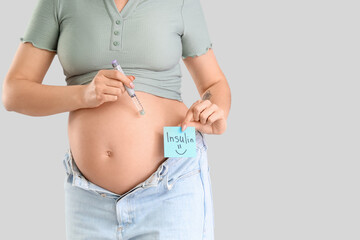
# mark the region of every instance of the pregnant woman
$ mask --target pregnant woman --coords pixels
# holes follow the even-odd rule
[[[69,146],[63,159],[66,175],[64,183],[65,191],[65,207],[66,235],[68,240],[89,239],[136,239],[187,240],[214,239],[213,205],[205,134],[224,134],[231,101],[230,90],[227,81],[216,60],[212,47],[201,5],[199,0],[38,0],[35,10],[8,72],[3,87],[3,103],[7,110],[33,116],[45,116],[69,111],[68,128]],[[196,157],[164,157],[163,126],[196,127]],[[179,61],[181,57],[192,77],[201,96],[189,109],[182,101],[180,88],[182,76]],[[42,84],[44,77],[56,53],[63,69],[67,86],[54,86]],[[145,115],[140,115],[123,86],[134,89],[145,110]],[[116,59],[125,73],[112,69],[111,62]]]

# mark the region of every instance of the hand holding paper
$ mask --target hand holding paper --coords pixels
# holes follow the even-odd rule
[[[224,111],[215,104],[211,103],[209,99],[203,100],[202,99],[197,101],[189,108],[187,113],[183,122],[176,126],[182,126],[183,131],[190,126],[195,127],[195,129],[203,133],[210,134],[221,134],[225,131],[226,127],[226,120],[224,115]]]

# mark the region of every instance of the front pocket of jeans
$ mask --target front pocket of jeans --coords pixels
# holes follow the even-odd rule
[[[200,169],[197,169],[193,170],[178,176],[175,178],[170,178],[168,181],[167,185],[169,190],[173,188],[177,183],[186,179],[190,177],[200,173]]]

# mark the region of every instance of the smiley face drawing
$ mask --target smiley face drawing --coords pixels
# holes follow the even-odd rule
[[[183,153],[179,153],[178,150],[174,150],[180,155],[184,155],[187,150],[186,148],[185,151]],[[181,145],[180,146],[181,148]]]
[[[183,132],[181,131],[181,127],[164,127],[164,157],[196,157],[196,144],[195,127],[189,127]]]

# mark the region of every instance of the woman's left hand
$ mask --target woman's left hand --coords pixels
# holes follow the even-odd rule
[[[226,128],[226,120],[224,114],[224,110],[219,107],[215,104],[208,100],[204,100],[200,99],[193,104],[188,110],[185,117],[184,121],[177,126],[182,126],[182,131],[183,131],[190,126],[203,133],[210,134],[221,134],[225,132]]]

